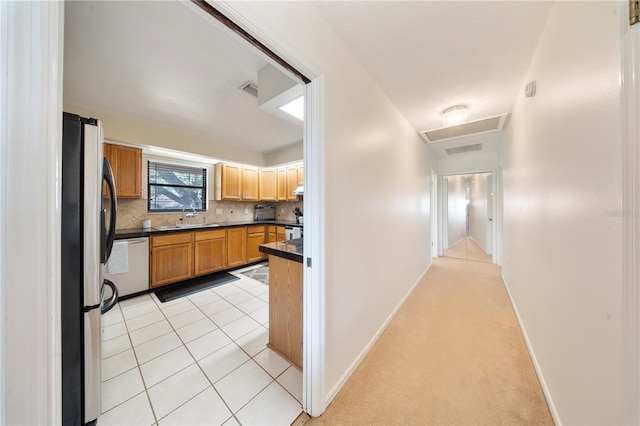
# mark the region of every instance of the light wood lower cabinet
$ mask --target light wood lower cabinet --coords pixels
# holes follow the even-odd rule
[[[267,243],[278,242],[285,240],[285,228],[282,226],[268,225],[267,228],[266,239],[267,237]]]
[[[215,230],[211,231],[201,231],[195,232],[194,253],[194,275],[197,276],[216,272],[227,268],[227,247],[226,230]]]
[[[257,226],[247,226],[246,253],[246,263],[256,262],[261,260],[266,259],[266,254],[259,251],[259,246],[265,243],[265,225],[259,225]]]
[[[262,260],[267,258],[266,254],[259,251],[259,246],[267,242],[285,240],[284,227],[278,226],[256,225],[250,225],[223,229],[190,231],[160,235],[151,235],[150,240],[150,289],[173,283]]]
[[[270,254],[269,259],[269,345],[300,367],[302,367],[303,335],[302,327],[303,313],[303,272],[302,263],[296,262],[279,257]]]
[[[237,227],[227,229],[227,266],[230,268],[245,264],[246,254],[246,227]]]
[[[192,251],[193,243],[193,232],[186,233],[156,236],[151,236],[150,253],[150,287],[156,287],[188,279],[193,276],[193,255]]]

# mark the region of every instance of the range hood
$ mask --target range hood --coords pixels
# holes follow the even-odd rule
[[[304,192],[303,187],[304,186],[299,186],[293,191],[293,195],[300,196],[302,196]]]

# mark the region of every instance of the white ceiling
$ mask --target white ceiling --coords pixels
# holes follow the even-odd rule
[[[551,2],[535,1],[345,1],[317,2],[313,3],[412,125],[418,132],[442,127],[442,111],[451,105],[464,104],[469,106],[468,120],[472,121],[511,112],[519,91],[524,89],[524,78],[551,7]],[[444,152],[443,142],[432,144],[440,156]],[[469,144],[468,138],[462,138],[457,145]],[[447,147],[456,145],[449,140]],[[494,148],[498,144],[486,144]]]
[[[96,2],[66,2],[64,86],[65,103],[130,117],[200,134],[218,141],[234,144],[264,153],[302,139],[302,127],[257,107],[257,99],[236,89],[247,80],[257,81],[257,72],[268,62],[245,43],[180,2]],[[315,5],[403,114],[418,132],[442,127],[441,111],[454,104],[468,104],[470,121],[510,112],[518,94],[551,6],[551,2],[533,1],[316,1]],[[431,144],[437,156],[445,157],[444,148],[473,142],[474,137]],[[497,150],[499,145],[488,135],[482,135],[483,150]]]
[[[217,141],[236,145],[260,152],[266,152],[302,140],[302,125],[278,117],[258,107],[256,98],[238,89],[247,79],[257,83],[257,72],[268,62],[245,43],[180,2],[67,1],[65,7],[64,103],[111,113],[202,135]]]

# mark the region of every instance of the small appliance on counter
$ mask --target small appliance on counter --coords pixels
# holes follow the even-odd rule
[[[301,224],[303,224],[303,214],[299,207],[295,207],[293,211],[296,217],[296,223]]]
[[[255,216],[255,221],[260,222],[267,221],[271,221],[275,220],[276,208],[274,204],[260,204],[254,206]]]

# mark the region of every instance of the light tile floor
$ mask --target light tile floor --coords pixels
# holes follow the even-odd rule
[[[122,301],[103,317],[102,368],[102,414],[97,421],[100,425],[289,425],[301,414],[302,372],[266,346],[268,339],[268,286],[234,271],[240,280],[162,304],[153,293]]]

